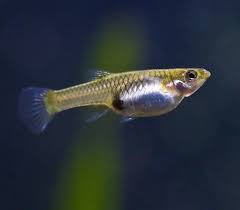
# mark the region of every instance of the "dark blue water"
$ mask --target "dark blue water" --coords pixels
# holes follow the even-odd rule
[[[175,209],[194,210],[201,209],[240,209],[240,152],[240,127],[239,114],[240,100],[239,96],[240,84],[239,56],[240,52],[240,2],[231,0],[227,1],[210,2],[205,0],[197,2],[190,1],[95,1],[35,1],[1,0],[0,5],[0,23],[1,119],[0,157],[1,162],[0,185],[0,209],[6,210],[51,209],[59,172],[66,157],[74,141],[70,140],[75,130],[85,128],[77,123],[76,116],[84,113],[75,111],[62,114],[50,125],[46,133],[35,136],[28,132],[18,120],[17,111],[17,100],[20,89],[30,85],[53,88],[62,88],[84,81],[84,74],[86,70],[105,66],[95,66],[88,58],[89,49],[96,48],[98,36],[108,24],[117,28],[130,24],[131,33],[141,37],[142,46],[138,50],[141,55],[135,65],[121,62],[125,58],[111,55],[119,65],[115,67],[124,70],[132,69],[190,67],[202,67],[210,70],[212,75],[208,82],[195,94],[187,99],[174,111],[163,117],[136,120],[120,127],[118,142],[121,146],[118,151],[121,155],[121,188],[120,209],[162,210]],[[126,41],[125,33],[120,31],[118,40]],[[113,42],[109,48],[114,50],[117,44]],[[124,52],[131,52],[131,47]]]

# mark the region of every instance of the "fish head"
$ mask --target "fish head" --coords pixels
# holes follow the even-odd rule
[[[186,69],[176,69],[173,73],[172,77],[173,83],[179,93],[184,96],[187,97],[191,95],[199,89],[206,81],[211,75],[211,73],[205,69],[201,68],[188,68]]]

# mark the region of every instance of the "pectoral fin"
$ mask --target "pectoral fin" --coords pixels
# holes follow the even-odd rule
[[[122,117],[120,120],[120,123],[126,123],[134,120],[136,118],[130,117],[124,117],[126,116]]]

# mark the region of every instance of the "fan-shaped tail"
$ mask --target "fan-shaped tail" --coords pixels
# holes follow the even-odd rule
[[[49,113],[47,106],[46,99],[48,95],[49,89],[44,88],[40,88],[30,87],[31,88],[26,88],[21,91],[19,98],[19,112],[20,118],[24,125],[28,128],[34,133],[40,133],[44,131],[48,124],[51,120],[54,114]]]

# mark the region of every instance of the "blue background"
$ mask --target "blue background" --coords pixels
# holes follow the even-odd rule
[[[0,153],[0,209],[7,210],[70,209],[139,209],[143,210],[168,209],[200,210],[207,209],[240,209],[240,155],[239,151],[240,145],[239,97],[240,83],[239,57],[240,53],[240,5],[239,1],[105,1],[34,1],[0,0],[0,9],[1,128]],[[87,81],[86,72],[90,69],[100,68],[111,72],[153,68],[173,68],[176,67],[202,67],[211,71],[212,75],[209,80],[196,94],[184,100],[175,111],[160,117],[140,119],[123,125],[113,116],[106,116],[95,123],[86,126],[84,119],[88,109],[72,110],[61,114],[51,123],[46,132],[40,135],[34,135],[24,128],[17,116],[17,105],[18,95],[23,87],[36,86],[59,89]]]

